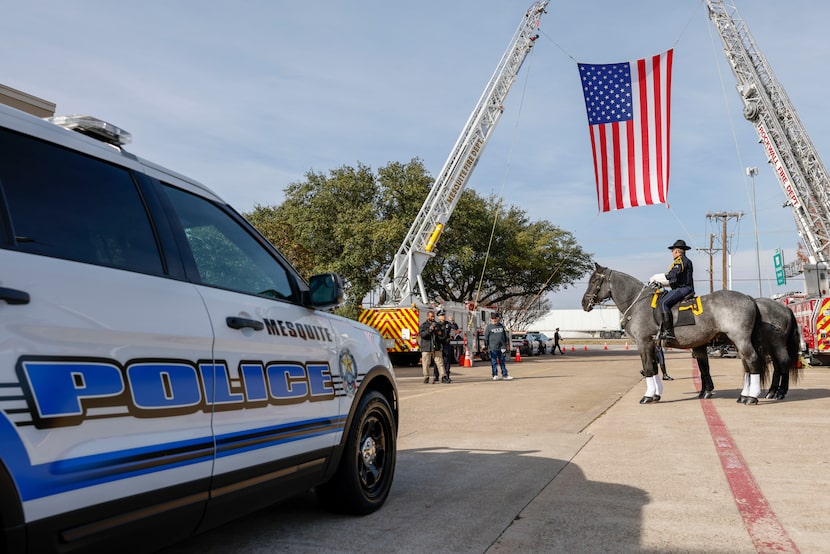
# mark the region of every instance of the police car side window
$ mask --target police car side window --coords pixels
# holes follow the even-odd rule
[[[36,254],[148,273],[161,274],[163,270],[160,254],[145,206],[129,171],[70,150],[0,128],[0,151],[3,159],[0,165],[0,181],[11,217],[17,249]]]
[[[203,284],[271,298],[293,300],[294,293],[288,272],[245,228],[219,207],[205,199],[165,184],[165,190],[180,220]]]

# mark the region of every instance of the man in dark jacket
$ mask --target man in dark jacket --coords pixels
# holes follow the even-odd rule
[[[442,355],[446,376],[442,381],[446,383],[451,382],[451,364],[454,358],[454,346],[452,343],[458,331],[458,325],[452,321],[452,316],[448,319],[444,310],[439,310],[437,314],[438,320],[442,327],[442,340],[441,345]]]
[[[435,320],[435,313],[432,309],[427,312],[427,318],[419,327],[421,358],[424,381],[427,385],[430,380],[429,375],[431,366],[434,361],[440,372],[442,380],[447,379],[446,371],[443,362],[441,349],[443,334],[443,328],[440,323]]]
[[[509,347],[510,349],[510,343],[507,332],[503,324],[499,320],[499,313],[492,313],[490,323],[486,326],[483,337],[485,346],[488,348],[490,357],[493,380],[499,380],[498,370],[501,369],[502,379],[512,381],[513,377],[508,375],[505,363],[505,356]]]

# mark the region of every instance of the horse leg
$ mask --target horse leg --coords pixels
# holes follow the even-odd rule
[[[743,384],[742,389],[737,400],[738,403],[745,403],[749,400],[750,380],[750,373],[745,370],[743,377]]]
[[[786,372],[782,371],[781,365],[774,357],[772,361],[774,369],[771,383],[765,398],[770,399],[776,398],[786,377]],[[783,393],[786,394],[786,389]]]
[[[640,399],[640,404],[645,404],[660,401],[662,392],[662,383],[657,376],[657,364],[653,353],[654,347],[643,346],[642,348],[638,345],[640,351],[643,368],[642,372],[646,385],[646,390],[645,395]]]
[[[790,376],[788,371],[783,367],[780,370],[780,378],[777,382],[773,378],[773,382],[776,386],[776,393],[774,399],[779,400],[784,399],[788,391],[789,379]],[[777,367],[775,371],[779,371]]]
[[[692,348],[692,355],[697,361],[701,379],[701,389],[698,396],[702,399],[708,399],[712,397],[714,386],[710,371],[708,356],[705,345],[701,347]]]
[[[744,381],[742,390],[737,400],[738,403],[743,403],[749,405],[757,404],[761,391],[761,373],[751,373],[745,370],[744,375]]]
[[[768,375],[768,370],[761,339],[760,327],[756,324],[748,338],[744,337],[734,341],[736,345],[744,367],[744,383],[741,393],[736,402],[752,405],[758,404],[758,398],[761,394],[761,387]]]

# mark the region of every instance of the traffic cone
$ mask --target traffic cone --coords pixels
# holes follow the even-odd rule
[[[520,348],[518,346],[516,349],[515,360],[515,362],[521,362]]]
[[[575,350],[575,348],[572,344],[571,351],[574,352]]]
[[[472,360],[469,348],[467,346],[464,358],[463,367],[472,367]]]
[[[603,350],[608,350],[608,348],[607,341],[604,345]]]
[[[625,343],[625,350],[629,350],[629,346],[627,340]]]
[[[584,351],[588,351],[588,349],[587,345],[588,344],[584,345]]]

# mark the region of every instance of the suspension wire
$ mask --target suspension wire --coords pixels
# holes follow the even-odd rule
[[[481,274],[474,299],[474,305],[478,306],[484,279],[494,238],[496,227],[500,212],[507,179],[510,172],[513,154],[514,149],[518,134],[518,130],[530,75],[535,56],[531,52],[526,64],[528,68],[525,76],[516,117],[516,122],[513,129],[513,137],[510,142],[505,170],[502,180],[500,192],[494,213],[492,226]]]
[[[553,38],[542,29],[541,28],[537,30],[541,37],[545,38],[554,45],[566,56],[576,63],[579,63],[577,59]],[[690,10],[690,14],[672,46],[673,49],[678,45],[681,39],[689,27],[692,21],[696,16],[696,11],[700,8],[696,7],[692,10]],[[700,0],[699,2],[700,6],[705,4],[705,0]]]

